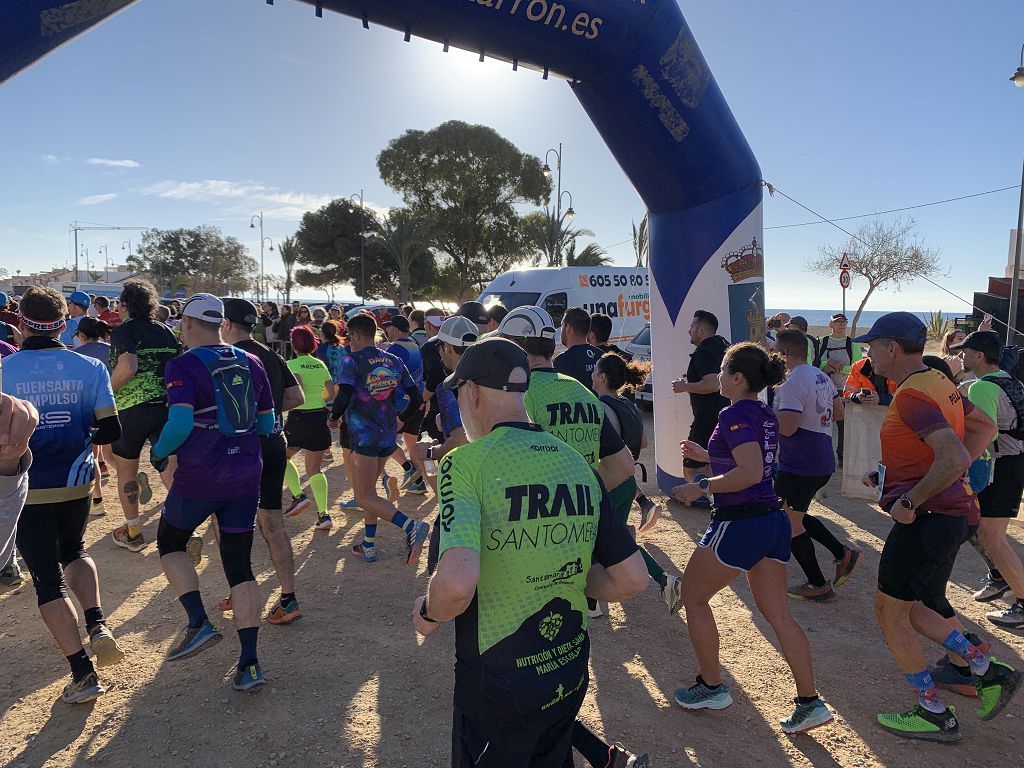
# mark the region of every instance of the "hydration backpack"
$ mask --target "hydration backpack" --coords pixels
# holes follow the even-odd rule
[[[1016,440],[1024,440],[1024,385],[1012,372],[1010,376],[982,376],[981,380],[996,384],[1008,397],[1016,413],[1015,425],[1009,429],[1000,429],[998,433],[1007,435]]]
[[[1015,346],[1008,346],[1003,348],[1000,356],[999,365],[1000,368],[1010,374],[1010,376],[1020,381],[1024,381],[1024,372],[1021,367],[1021,356],[1022,348]]]
[[[813,343],[814,351],[813,366],[819,369],[828,351],[837,351],[843,347],[829,347],[829,336],[818,339],[808,336]],[[852,337],[848,336],[845,339],[845,348],[851,363],[856,362],[853,357],[853,344]]]
[[[257,403],[248,358],[244,351],[236,348],[213,349],[208,347],[201,347],[191,350],[206,366],[211,376],[215,399],[215,406],[195,411],[197,415],[216,411],[216,424],[196,423],[199,427],[209,429],[217,428],[224,436],[237,436],[246,434],[254,428],[257,415]]]

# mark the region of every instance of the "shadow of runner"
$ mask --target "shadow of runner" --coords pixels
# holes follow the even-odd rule
[[[45,765],[56,755],[70,746],[81,736],[94,709],[94,702],[78,705],[68,705],[58,699],[52,704],[47,721],[36,735],[30,736],[22,750],[13,756],[7,764],[11,768],[32,768]]]

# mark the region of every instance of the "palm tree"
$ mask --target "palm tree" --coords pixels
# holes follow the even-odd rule
[[[399,278],[399,295],[401,303],[407,303],[410,297],[411,267],[417,259],[429,253],[434,229],[431,223],[422,217],[417,216],[407,209],[392,209],[387,216],[382,219],[375,229],[381,243],[394,260],[398,268]]]
[[[612,264],[612,259],[608,257],[606,251],[596,243],[588,243],[578,255],[575,252],[575,241],[574,241],[565,255],[565,265],[569,267],[593,267],[606,266]]]
[[[636,258],[636,264],[637,268],[649,266],[649,248],[648,225],[648,216],[646,212],[638,228],[637,224],[632,224],[633,240],[633,245]]]
[[[300,247],[295,237],[291,236],[283,239],[279,244],[279,255],[284,266],[285,274],[284,285],[285,302],[291,302],[290,295],[291,290],[294,285],[294,270],[300,254]]]
[[[585,228],[575,228],[567,226],[568,218],[564,213],[559,220],[555,211],[547,207],[543,212],[537,211],[523,217],[523,228],[529,245],[535,250],[534,265],[543,264],[548,267],[559,267],[566,263],[566,254],[575,247],[575,240],[579,237],[594,237],[594,232]]]

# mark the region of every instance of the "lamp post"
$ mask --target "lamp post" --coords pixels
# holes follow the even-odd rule
[[[105,243],[104,245],[100,246],[98,250],[103,252],[105,269],[104,272],[104,282],[109,282],[109,264],[108,247]]]
[[[268,241],[270,242],[268,249],[270,252],[274,252],[274,241],[268,236],[263,238],[264,243]],[[261,297],[261,302],[267,300],[268,296]],[[264,286],[265,291],[267,291],[267,285]],[[261,245],[261,252],[262,250],[262,243]]]
[[[76,290],[79,279],[79,255],[85,259],[87,273],[89,269],[89,250],[87,246],[82,246],[80,254],[76,254],[75,275]]]
[[[572,196],[570,192],[566,190],[562,192],[559,197],[559,205],[561,202],[561,197],[568,194],[569,200],[569,205],[565,213],[565,217],[570,220],[574,218],[575,214],[572,203]]]
[[[258,214],[252,215],[250,221],[250,228],[255,228],[255,222],[259,220],[260,238],[260,271],[257,289],[257,301],[263,301],[264,285],[264,244],[265,240],[263,226],[264,226],[263,213],[262,211]]]
[[[132,257],[132,244],[131,239],[122,242],[122,251],[127,250],[128,259]]]
[[[365,207],[364,192],[361,188],[360,193],[351,195],[349,199],[354,202],[355,198],[359,200],[360,208],[360,288],[359,292],[361,305],[365,305],[365,234],[364,230],[365,224]]]
[[[1011,281],[1010,300],[1007,327],[1006,343],[1009,347],[1014,344],[1016,334],[1018,299],[1022,251],[1022,241],[1024,241],[1024,167],[1022,167],[1022,180],[1018,214],[1013,272]],[[1024,88],[1024,46],[1022,44],[1020,64],[1015,73],[1010,79],[1018,88]]]

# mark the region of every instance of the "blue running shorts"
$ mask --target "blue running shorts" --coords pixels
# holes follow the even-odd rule
[[[791,555],[791,527],[786,513],[780,509],[767,514],[748,519],[725,521],[713,520],[697,546],[711,549],[722,564],[744,571],[749,571],[766,557],[787,564]]]
[[[162,517],[173,527],[183,531],[194,532],[200,524],[212,515],[216,515],[221,531],[227,533],[248,533],[254,530],[256,513],[260,497],[258,491],[244,496],[219,500],[204,500],[185,497],[173,487],[166,497]]]

